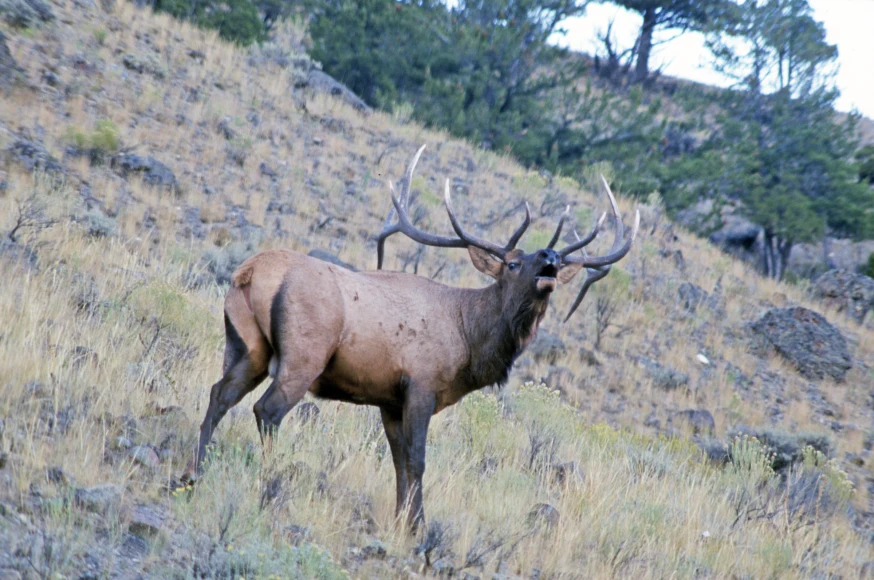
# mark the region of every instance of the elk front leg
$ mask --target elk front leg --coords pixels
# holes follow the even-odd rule
[[[409,388],[403,412],[403,432],[405,452],[404,457],[406,463],[407,481],[406,503],[409,507],[409,520],[412,531],[416,531],[419,525],[425,521],[422,494],[422,480],[425,469],[425,460],[427,432],[430,420],[435,408],[435,395],[428,391]]]
[[[381,408],[382,420],[392,455],[393,463],[396,473],[396,518],[400,517],[407,501],[408,478],[405,453],[406,449],[403,431],[402,413],[394,409]]]

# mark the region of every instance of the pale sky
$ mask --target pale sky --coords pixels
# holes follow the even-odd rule
[[[874,0],[809,0],[816,19],[824,23],[828,42],[837,45],[839,53],[839,70],[835,81],[842,94],[836,106],[841,111],[857,110],[869,118],[874,119]],[[613,31],[621,48],[629,47],[634,43],[641,20],[638,15],[610,4],[591,5],[585,16],[564,22],[564,26],[568,31],[567,36],[557,39],[558,44],[591,54],[598,50],[597,33],[606,28],[610,20],[614,20]],[[654,47],[651,59],[651,68],[662,67],[663,74],[718,85],[730,84],[727,80],[716,73],[709,66],[710,54],[704,47],[703,36],[696,33],[687,33],[667,43]],[[664,31],[661,38],[672,38],[678,31]]]

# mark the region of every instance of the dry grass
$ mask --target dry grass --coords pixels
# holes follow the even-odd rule
[[[388,181],[397,179],[418,144],[429,144],[414,182],[432,231],[450,232],[438,200],[444,178],[454,179],[456,206],[476,230],[503,239],[519,218],[496,219],[526,198],[536,217],[526,248],[548,237],[560,211],[569,202],[582,230],[606,204],[593,174],[582,186],[562,177],[549,181],[509,160],[379,113],[362,116],[335,99],[291,89],[291,72],[269,64],[250,67],[249,54],[218,41],[216,35],[121,3],[111,15],[67,4],[56,27],[8,37],[13,54],[37,87],[17,89],[0,100],[0,146],[26,130],[62,159],[69,127],[90,131],[104,118],[118,126],[122,145],[167,163],[182,185],[178,194],[122,179],[106,167],[71,158],[65,183],[5,166],[8,188],[0,197],[0,233],[10,230],[17,203],[36,191],[55,226],[25,236],[40,260],[35,270],[1,258],[0,330],[0,449],[9,460],[0,483],[0,543],[12,553],[40,531],[56,543],[53,559],[31,557],[34,569],[69,574],[84,567],[84,554],[96,549],[107,569],[125,570],[126,511],[100,519],[67,502],[71,488],[46,480],[46,469],[60,466],[79,487],[110,482],[124,488],[124,506],[157,501],[171,518],[137,565],[153,577],[302,575],[331,577],[344,567],[357,577],[406,576],[424,571],[425,559],[393,521],[393,473],[375,410],[327,403],[315,424],[288,419],[274,455],[262,461],[248,399],[224,419],[207,475],[195,491],[168,495],[166,486],[188,461],[211,384],[220,371],[222,289],[213,280],[232,258],[270,247],[324,248],[362,269],[375,267],[375,234],[388,208]],[[445,540],[428,555],[474,574],[502,573],[551,577],[787,577],[846,574],[874,556],[842,511],[806,519],[788,515],[774,495],[777,481],[752,469],[714,468],[685,440],[658,438],[643,422],[651,413],[664,424],[678,409],[707,408],[714,414],[718,435],[734,424],[770,425],[777,395],[784,410],[773,426],[792,431],[827,431],[831,422],[809,398],[811,385],[780,360],[759,360],[737,336],[771,304],[794,303],[820,310],[851,339],[856,360],[874,361],[874,333],[810,300],[803,288],[768,281],[681,230],[674,241],[657,205],[644,206],[644,230],[634,250],[593,292],[569,325],[560,324],[576,289],[560,290],[542,328],[569,346],[553,365],[532,362],[503,393],[473,395],[435,419],[429,439],[425,495],[429,518],[446,526]],[[837,411],[836,456],[865,452],[872,370],[857,364],[844,383],[812,386]],[[484,284],[462,253],[428,248],[418,271],[458,286]],[[664,393],[634,361],[643,354],[688,375],[690,388]],[[576,348],[593,349],[598,296],[610,296],[620,304],[601,342],[598,367],[586,364]],[[719,285],[724,309],[684,313],[676,289],[686,280],[713,294]],[[79,193],[86,181],[114,228],[108,237],[91,237],[81,218],[88,212]],[[123,53],[154,54],[170,74],[165,81],[123,69]],[[118,437],[162,450],[161,462],[153,471],[137,465],[118,445]],[[562,515],[556,528],[532,531],[526,516],[537,503],[549,503]],[[561,385],[569,408],[548,388],[521,385],[523,375],[545,377],[558,368],[567,371]],[[553,464],[576,461],[585,478],[576,484],[555,482]],[[387,267],[398,268],[415,247],[407,240],[391,239]],[[51,64],[64,82],[58,90],[39,84],[40,71]],[[352,549],[382,540],[388,556],[368,559]],[[763,371],[781,378],[781,393],[774,393],[757,377]],[[864,484],[848,501],[862,511],[870,509]],[[549,453],[531,459],[531,438],[547,440]],[[290,524],[307,529],[301,548],[292,547]],[[237,136],[227,141],[216,126],[227,117]],[[274,479],[280,482],[273,499],[261,500]],[[753,380],[749,388],[737,387],[737,371]],[[74,54],[84,59],[87,71],[73,70]],[[670,257],[676,249],[684,254],[684,270]],[[95,27],[109,31],[102,45],[93,34]],[[260,173],[262,161],[277,174],[273,179]],[[853,467],[853,479],[862,480],[869,470]],[[155,416],[170,406],[183,412]],[[619,200],[627,216],[635,206]]]

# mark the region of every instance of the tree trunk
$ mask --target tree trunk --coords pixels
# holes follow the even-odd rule
[[[655,8],[651,7],[645,9],[643,16],[643,23],[641,29],[639,40],[635,71],[635,82],[642,83],[647,80],[649,73],[648,63],[651,53],[653,33],[656,25],[657,15]]]
[[[786,271],[793,246],[793,242],[782,238],[766,229],[763,236],[763,272],[766,276],[776,280],[782,280]]]

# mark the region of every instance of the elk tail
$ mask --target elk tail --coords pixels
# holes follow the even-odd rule
[[[241,266],[236,269],[232,275],[232,282],[235,287],[241,287],[246,286],[251,283],[254,269],[254,265],[253,260],[249,259],[244,262]]]

